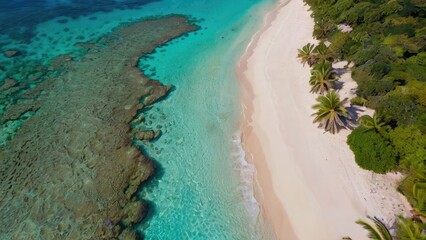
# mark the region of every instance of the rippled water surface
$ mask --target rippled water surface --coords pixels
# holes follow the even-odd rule
[[[148,76],[174,88],[168,97],[140,113],[145,119],[143,124],[145,128],[162,131],[159,139],[150,143],[135,142],[144,153],[156,160],[157,172],[153,178],[142,186],[138,196],[148,201],[150,209],[148,216],[137,228],[149,239],[271,239],[269,232],[258,217],[259,208],[252,194],[253,167],[245,161],[238,132],[240,112],[238,84],[235,74],[235,65],[253,35],[262,22],[264,12],[273,4],[274,0],[162,0],[118,0],[90,1],[70,0],[26,1],[0,1],[0,47],[3,52],[9,49],[18,49],[23,54],[17,58],[0,57],[0,87],[5,83],[9,71],[20,58],[44,64],[57,55],[70,53],[84,55],[76,46],[77,43],[87,42],[105,34],[121,24],[147,17],[174,14],[185,14],[201,28],[197,31],[187,34],[159,48],[155,52],[140,59],[139,67]],[[19,118],[2,124],[0,128],[0,145],[5,145],[25,121],[31,117],[32,111]],[[0,99],[0,115],[13,102],[12,97]],[[16,79],[25,78],[16,71]]]

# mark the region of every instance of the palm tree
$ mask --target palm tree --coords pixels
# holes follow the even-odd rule
[[[315,38],[319,40],[322,39],[326,38],[327,34],[333,31],[336,27],[336,26],[333,22],[322,19],[320,19],[315,22],[313,34]]]
[[[375,113],[372,117],[368,115],[364,115],[359,118],[359,121],[365,129],[364,133],[365,132],[372,130],[375,130],[376,132],[380,132],[381,128],[387,124],[385,123],[384,123],[379,115]]]
[[[314,44],[308,43],[300,49],[298,49],[298,57],[302,63],[304,67],[305,63],[308,63],[309,66],[311,66],[316,62],[316,58],[313,49],[314,51],[315,46]]]
[[[315,46],[314,53],[316,57],[316,61],[328,61],[333,62],[334,59],[332,58],[328,48],[322,40],[316,48]]]
[[[367,222],[363,220],[359,220],[355,222],[360,225],[369,232],[368,236],[370,239],[379,240],[392,240],[392,237],[389,231],[385,225],[379,220],[375,217],[374,218],[368,217],[370,219],[374,222],[375,227],[374,227]]]
[[[333,82],[337,80],[334,76],[334,71],[330,63],[326,61],[321,62],[313,65],[313,69],[311,71],[311,77],[309,82],[312,87],[310,92],[315,93],[323,94],[330,91],[332,87]]]
[[[420,216],[426,217],[426,169],[423,162],[419,162],[417,163],[413,163],[410,167],[410,177],[405,178],[401,186],[403,186],[404,192],[416,213]]]
[[[398,223],[398,230],[396,234],[397,238],[400,240],[426,240],[426,235],[422,230],[422,229],[426,229],[426,224],[425,224],[408,219],[403,219],[405,218],[400,217],[397,223]]]
[[[339,131],[340,128],[346,128],[346,121],[349,116],[348,112],[343,106],[345,101],[340,101],[339,97],[335,91],[331,91],[325,95],[318,96],[317,100],[319,103],[313,106],[313,110],[314,109],[318,111],[313,114],[315,116],[314,123],[318,122],[320,123],[320,127],[324,126],[325,130],[330,132],[333,134]]]

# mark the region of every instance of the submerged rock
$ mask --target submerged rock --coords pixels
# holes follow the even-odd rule
[[[40,103],[36,101],[35,102],[19,104],[17,104],[10,108],[8,108],[0,119],[0,123],[2,124],[7,121],[19,119],[21,116],[28,112],[37,112],[40,107]]]
[[[162,98],[166,96],[170,90],[171,90],[172,86],[164,86],[159,83],[160,82],[155,81],[151,81],[150,83],[150,87],[149,94],[144,100],[143,104],[146,106],[150,105]]]
[[[16,50],[8,50],[3,53],[5,57],[11,58],[14,57],[22,55],[22,53],[20,51]]]
[[[133,119],[131,123],[134,124],[138,124],[145,121],[145,116],[141,114],[139,115],[135,118]]]
[[[19,83],[14,79],[8,78],[4,81],[3,85],[0,86],[0,91],[4,91],[9,89],[13,87]]]
[[[143,131],[138,131],[135,135],[135,136],[138,140],[145,141],[151,141],[155,139],[159,136],[160,136],[161,132],[160,130],[147,130]]]
[[[122,231],[118,237],[119,240],[132,240],[137,239],[136,233],[128,229],[125,229],[123,232]]]
[[[132,202],[127,205],[126,206],[123,211],[125,212],[125,216],[122,220],[122,224],[123,224],[127,227],[129,227],[136,223],[140,222],[146,215],[147,211],[147,209],[144,203],[133,198]]]

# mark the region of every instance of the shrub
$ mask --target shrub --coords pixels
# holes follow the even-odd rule
[[[393,146],[398,154],[398,158],[400,159],[399,164],[402,168],[408,169],[412,166],[417,166],[420,164],[426,163],[426,148],[425,150],[426,142],[426,136],[419,129],[414,126],[405,126],[401,127],[398,127],[390,131],[389,132],[389,136]]]
[[[355,63],[356,66],[359,66],[364,64],[368,61],[372,59],[379,53],[380,49],[380,47],[376,45],[370,45],[372,46],[368,46],[363,49],[359,49],[353,56],[348,56],[348,60],[349,60]]]
[[[399,25],[391,25],[387,26],[384,30],[384,33],[386,36],[391,35],[406,35],[407,37],[411,37],[415,36],[415,28],[410,24],[401,24]]]
[[[395,152],[389,141],[374,131],[366,131],[362,126],[353,130],[352,132],[348,137],[347,141],[351,149],[355,155],[355,161],[360,167],[364,169],[373,171],[377,173],[383,174],[390,171],[395,169],[397,165]]]
[[[338,59],[342,59],[344,53],[348,50],[350,49],[351,45],[347,44],[350,43],[354,44],[350,41],[349,35],[348,33],[344,33],[340,31],[336,31],[330,38],[330,42],[329,51]]]
[[[366,102],[366,99],[363,98],[359,96],[355,97],[350,100],[350,104],[353,105],[364,106]]]
[[[358,83],[358,87],[357,91],[358,95],[359,95],[366,98],[369,96],[383,96],[394,89],[396,87],[395,86],[394,82],[390,79],[385,78],[381,79],[380,80],[369,77],[370,78],[362,79],[357,79],[356,82]]]
[[[414,96],[416,96],[416,101],[421,105],[426,107],[426,82],[412,81],[405,87],[400,87],[401,89],[406,91],[410,94]]]
[[[378,106],[376,110],[382,113],[384,119],[388,122],[394,122],[397,126],[415,124],[419,118],[425,110],[424,107],[417,103],[417,99],[416,96],[409,94],[405,94],[401,91],[393,91],[385,96],[381,101]]]
[[[425,66],[412,64],[413,65],[406,65],[406,72],[408,73],[420,81],[422,81],[426,82],[426,75]]]

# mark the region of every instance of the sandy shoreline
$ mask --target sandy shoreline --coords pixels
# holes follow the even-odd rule
[[[239,63],[237,71],[241,82],[244,119],[242,124],[244,148],[250,161],[254,162],[257,172],[257,182],[256,197],[261,204],[263,214],[272,225],[279,239],[340,239],[346,235],[356,239],[366,239],[366,232],[354,222],[360,218],[365,219],[367,215],[383,218],[385,224],[393,221],[395,214],[407,213],[408,206],[404,198],[395,190],[397,174],[377,175],[361,170],[355,163],[353,154],[346,143],[347,129],[335,135],[326,134],[312,122],[312,109],[316,96],[309,93],[309,66],[303,67],[296,59],[297,49],[309,42],[316,42],[312,39],[313,21],[309,16],[308,9],[301,0],[283,1],[265,16],[264,26],[252,39]],[[340,91],[341,97],[348,97],[353,94],[354,84],[350,78],[350,73],[345,73],[342,77],[345,86]]]

